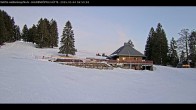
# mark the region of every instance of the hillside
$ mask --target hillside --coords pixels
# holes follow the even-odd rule
[[[19,41],[12,43],[7,43],[0,48],[0,103],[196,103],[196,69],[192,68],[175,68],[159,66],[155,66],[155,70],[153,71],[128,70],[124,69],[116,68],[113,70],[104,70],[90,69],[74,67],[63,65],[53,62],[48,62],[43,60],[35,59],[36,56],[45,56],[56,55],[59,49],[40,49],[36,48],[32,43],[26,43]],[[76,53],[79,57],[82,53]]]

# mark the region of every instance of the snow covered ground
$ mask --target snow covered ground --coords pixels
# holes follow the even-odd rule
[[[36,48],[32,43],[26,43],[18,41],[13,43],[8,43],[0,48],[0,103],[196,103],[196,69],[192,68],[175,68],[160,66],[155,66],[155,70],[151,71],[129,70],[117,68],[113,70],[102,70],[81,68],[63,65],[54,62],[50,62],[42,60],[35,59],[35,56],[45,56],[56,55],[58,51],[58,48],[54,49],[40,49]]]

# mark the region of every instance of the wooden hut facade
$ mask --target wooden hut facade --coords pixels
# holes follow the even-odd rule
[[[108,61],[109,64],[115,66],[119,66],[123,68],[139,70],[146,70],[144,69],[152,70],[153,68],[153,62],[151,61],[146,61],[145,58],[146,58],[142,53],[138,51],[134,48],[128,43],[124,43],[124,46],[121,47],[114,52],[109,56],[108,57],[109,60]]]

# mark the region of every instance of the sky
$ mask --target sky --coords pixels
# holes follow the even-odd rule
[[[75,41],[75,46],[78,51],[86,52],[91,54],[98,53],[106,53],[106,55],[109,55],[122,46],[129,40],[132,40],[135,49],[136,49],[142,53],[144,53],[147,38],[151,27],[156,28],[158,23],[160,23],[165,31],[168,42],[168,45],[173,36],[176,40],[180,37],[178,33],[183,29],[189,29],[190,32],[196,28],[196,7],[186,6],[0,6],[0,9],[5,11],[12,17],[14,17],[15,23],[17,25],[19,25],[21,30],[26,23],[28,28],[32,27],[33,24],[37,24],[40,18],[46,18],[49,20],[53,19],[57,21],[59,37],[59,41],[60,41],[63,29],[65,27],[65,23],[69,20],[71,23],[73,28]]]

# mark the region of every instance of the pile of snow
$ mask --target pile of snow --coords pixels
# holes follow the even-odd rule
[[[35,59],[35,56],[43,56],[58,55],[58,49],[37,49],[32,43],[16,42],[13,43],[8,43],[0,48],[0,103],[196,103],[196,69],[192,68],[175,68],[160,66],[155,66],[155,71],[147,71],[133,70],[123,69],[117,68],[113,70],[102,70],[81,68],[64,65],[59,64],[54,62],[48,62]]]

